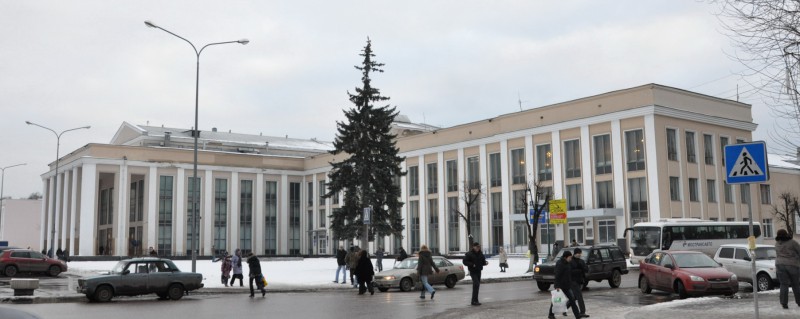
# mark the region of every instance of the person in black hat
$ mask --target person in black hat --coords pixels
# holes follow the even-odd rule
[[[588,271],[588,267],[582,258],[582,250],[579,248],[574,248],[571,263],[571,291],[577,304],[573,304],[573,308],[577,307],[579,310],[580,317],[585,318],[590,316],[585,313],[586,309],[582,293],[583,286],[586,282],[585,275]]]
[[[472,292],[471,305],[476,306],[480,306],[481,304],[478,300],[478,295],[480,286],[481,272],[484,266],[489,264],[486,259],[481,250],[480,244],[476,242],[472,246],[472,250],[466,253],[462,261],[464,266],[467,266],[472,280]]]
[[[571,276],[572,266],[571,268],[572,254],[569,250],[564,250],[563,254],[560,259],[556,262],[555,269],[555,275],[554,288],[563,292],[566,297],[568,298],[567,307],[572,307],[575,318],[582,318],[578,308],[575,304],[575,299],[571,287],[572,281]],[[552,311],[552,303],[550,305],[548,319],[556,319]]]

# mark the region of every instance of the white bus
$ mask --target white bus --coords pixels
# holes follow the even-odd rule
[[[747,239],[750,235],[748,230],[750,222],[729,222],[711,221],[692,218],[684,219],[663,219],[653,222],[643,222],[635,224],[632,228],[625,229],[625,237],[628,238],[628,231],[631,231],[630,242],[630,260],[632,264],[636,264],[655,250],[686,250],[701,251],[712,257],[720,245],[735,243],[747,243]],[[757,243],[761,243],[761,234],[760,223],[753,222],[753,235],[757,238]]]

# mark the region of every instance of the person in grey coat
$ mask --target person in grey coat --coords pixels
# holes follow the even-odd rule
[[[375,253],[376,259],[376,267],[378,272],[383,271],[382,259],[383,259],[385,252],[383,248],[379,246]]]
[[[243,287],[243,281],[242,260],[241,249],[236,249],[234,255],[231,259],[233,275],[230,284],[231,288],[233,285],[238,277],[240,283],[240,287]]]
[[[778,278],[780,282],[780,294],[779,299],[781,304],[784,309],[788,309],[788,288],[792,287],[794,298],[797,305],[800,306],[800,244],[791,238],[785,229],[780,229],[777,233],[775,246],[777,257],[775,262]]]
[[[420,299],[425,299],[425,291],[427,290],[430,294],[430,298],[433,299],[436,291],[433,288],[428,281],[428,276],[433,275],[434,271],[439,274],[439,269],[434,263],[432,258],[432,254],[427,245],[422,244],[420,248],[418,255],[418,261],[417,270],[420,280],[422,284],[422,288],[420,296]]]

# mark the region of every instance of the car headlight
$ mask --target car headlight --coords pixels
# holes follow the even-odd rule
[[[693,281],[698,281],[700,282],[705,281],[702,277],[691,275],[690,276],[690,280]]]
[[[738,275],[732,274],[730,278],[732,280],[736,280],[738,279],[737,276]]]
[[[541,270],[540,269],[538,266],[534,268],[534,272],[537,273]]]
[[[382,278],[385,280],[393,280],[397,278],[394,276],[386,276]]]

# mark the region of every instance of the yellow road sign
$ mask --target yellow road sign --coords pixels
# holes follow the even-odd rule
[[[550,224],[567,224],[567,211],[566,200],[562,199],[555,199],[549,201]]]

